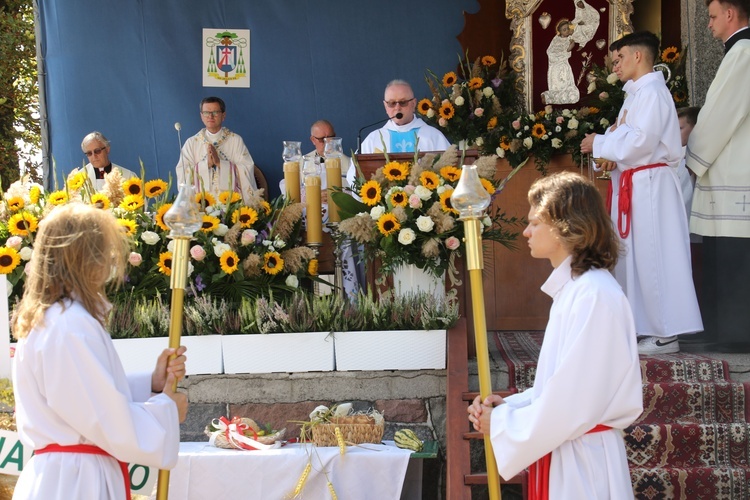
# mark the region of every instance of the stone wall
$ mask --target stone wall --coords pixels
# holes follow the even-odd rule
[[[683,50],[687,50],[686,67],[686,76],[689,83],[690,106],[702,106],[704,102],[709,87],[715,75],[723,56],[723,43],[713,38],[708,26],[708,11],[704,0],[681,0],[681,22]]]

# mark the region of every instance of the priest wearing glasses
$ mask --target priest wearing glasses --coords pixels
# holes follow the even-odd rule
[[[113,168],[120,171],[123,181],[137,176],[134,172],[118,165],[112,163],[109,158],[110,148],[110,141],[97,130],[86,135],[83,140],[81,146],[83,152],[89,161],[84,168],[92,184],[97,191],[104,187],[105,181],[104,176],[112,172]]]

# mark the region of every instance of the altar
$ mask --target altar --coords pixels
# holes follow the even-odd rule
[[[180,448],[178,464],[170,473],[169,498],[175,500],[236,499],[261,500],[291,498],[298,481],[309,460],[313,461],[312,468],[306,481],[300,498],[315,499],[331,499],[324,470],[333,485],[339,499],[359,499],[398,500],[401,496],[411,451],[398,448],[391,443],[383,444],[367,444],[347,447],[345,455],[341,456],[338,447],[320,447],[310,444],[289,444],[281,448],[261,451],[242,451],[217,448],[205,442],[182,442]]]

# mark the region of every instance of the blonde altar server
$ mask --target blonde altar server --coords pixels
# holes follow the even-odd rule
[[[529,499],[632,499],[633,495],[622,431],[642,413],[642,382],[632,313],[627,299],[610,272],[618,258],[618,241],[598,190],[590,181],[575,173],[563,172],[536,180],[529,190],[529,224],[524,232],[533,258],[549,259],[554,269],[542,288],[553,300],[538,363],[533,387],[504,399],[493,394],[483,401],[478,396],[468,408],[469,418],[476,430],[490,436],[500,476],[508,480],[529,466]]]
[[[185,348],[167,349],[157,358],[155,372],[126,376],[111,339],[103,325],[110,308],[104,288],[111,279],[122,280],[130,247],[112,213],[77,203],[53,208],[40,224],[23,296],[13,320],[13,334],[19,340],[12,365],[18,433],[23,444],[36,452],[17,481],[13,499],[95,499],[130,500],[127,462],[166,469],[176,466],[179,446],[179,422],[184,420],[187,410],[187,396],[171,391],[172,383],[185,375]],[[167,361],[173,352],[176,359]]]
[[[639,342],[639,354],[648,355],[679,352],[678,335],[700,332],[703,328],[693,281],[688,227],[677,167],[683,155],[677,114],[662,72],[652,70],[659,47],[658,37],[649,32],[636,32],[623,37],[609,46],[618,61],[615,71],[624,82],[627,95],[615,124],[603,135],[588,134],[581,143],[581,151],[617,164],[612,173],[612,197],[611,214],[619,233],[624,252],[613,273],[625,292],[633,310],[637,335],[646,337]]]
[[[226,106],[223,100],[217,97],[207,97],[202,100],[200,106],[200,115],[205,127],[186,141],[181,151],[179,161],[176,167],[177,182],[195,182],[196,193],[205,192],[217,198],[220,192],[233,191],[241,194],[245,203],[249,203],[249,196],[257,187],[254,175],[254,162],[242,138],[222,125],[226,116]]]

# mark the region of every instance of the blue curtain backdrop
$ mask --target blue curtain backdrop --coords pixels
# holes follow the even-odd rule
[[[167,178],[177,162],[180,150],[174,122],[182,123],[182,141],[202,128],[197,106],[203,97],[216,94],[227,102],[226,126],[243,137],[254,159],[267,176],[273,197],[279,194],[282,140],[302,140],[304,153],[312,149],[308,126],[319,117],[332,120],[347,152],[355,148],[358,129],[385,116],[382,101],[384,85],[394,77],[411,81],[418,99],[429,94],[423,77],[427,68],[439,73],[455,69],[461,49],[456,37],[464,27],[464,12],[477,12],[478,0],[345,1],[341,0],[219,0],[211,2],[192,0],[119,0],[113,3],[96,0],[40,0],[43,55],[46,61],[47,106],[50,129],[50,152],[59,177],[85,162],[80,146],[82,136],[96,129],[112,141],[111,161],[138,172],[141,158],[148,178]],[[249,89],[202,88],[202,28],[250,29]]]

